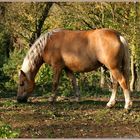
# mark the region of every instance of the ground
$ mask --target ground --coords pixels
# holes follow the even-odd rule
[[[84,97],[78,102],[73,101],[73,99],[67,98],[69,99],[59,97],[57,102],[53,105],[48,102],[48,97],[44,96],[38,97],[31,97],[28,103],[24,104],[18,104],[14,98],[0,98],[0,125],[7,124],[11,126],[13,131],[18,131],[19,135],[16,137],[23,138],[104,138],[108,137],[113,138],[133,138],[140,137],[140,103],[139,99],[135,98],[133,99],[134,101],[133,109],[129,112],[124,111],[123,107],[124,107],[124,98],[119,98],[117,103],[115,107],[111,109],[106,109],[106,104],[109,98],[97,97],[99,98],[91,97]]]

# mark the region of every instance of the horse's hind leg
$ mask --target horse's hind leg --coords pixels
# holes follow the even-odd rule
[[[127,83],[127,79],[122,73],[119,69],[115,68],[117,69],[112,69],[111,72],[113,76],[119,83],[123,90],[124,95],[125,99],[125,107],[124,108],[128,110],[129,109],[132,107],[132,101],[131,101],[129,88]]]
[[[79,101],[80,99],[80,95],[79,88],[77,83],[76,78],[74,75],[74,73],[70,70],[66,69],[66,73],[67,75],[70,79],[72,83],[73,89],[76,96],[76,101]]]
[[[110,108],[114,106],[116,102],[116,96],[117,92],[118,84],[117,80],[114,79],[114,77],[112,77],[112,92],[111,97],[108,103],[107,102],[107,107],[109,107]]]
[[[53,67],[53,80],[52,91],[52,95],[49,99],[50,102],[55,102],[57,93],[58,86],[60,77],[62,70],[62,68],[58,66],[54,66],[56,67]]]

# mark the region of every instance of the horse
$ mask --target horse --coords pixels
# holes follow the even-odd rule
[[[110,108],[114,106],[116,102],[116,98],[118,83],[121,87],[123,91],[125,99],[125,103],[124,108],[127,109],[131,109],[132,105],[132,101],[130,96],[129,83],[129,58],[130,56],[129,51],[128,44],[125,38],[117,31],[112,29],[104,28],[98,29],[85,30],[81,31],[79,30],[71,31],[73,30],[57,29],[53,30],[49,32],[45,33],[39,37],[31,47],[28,52],[24,60],[20,71],[19,72],[19,79],[17,97],[17,102],[27,102],[28,97],[30,96],[33,91],[35,84],[35,77],[40,68],[43,63],[46,63],[52,67],[53,74],[52,91],[51,101],[55,102],[56,98],[58,85],[62,70],[65,70],[67,76],[71,79],[75,94],[78,98],[80,96],[76,79],[74,72],[81,72],[81,73],[93,71],[102,66],[105,66],[111,73],[113,77],[112,89],[112,93],[109,101],[106,106]]]

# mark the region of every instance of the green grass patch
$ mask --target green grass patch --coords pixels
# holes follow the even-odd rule
[[[18,138],[20,134],[20,133],[18,129],[13,129],[10,125],[6,124],[4,124],[0,126],[0,138]]]

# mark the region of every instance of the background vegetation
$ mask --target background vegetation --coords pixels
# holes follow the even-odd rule
[[[42,33],[57,28],[61,28],[75,30],[85,30],[93,28],[103,28],[103,27],[115,29],[119,31],[126,37],[128,41],[131,54],[131,73],[130,77],[131,83],[131,91],[140,91],[139,79],[140,80],[139,74],[140,70],[140,49],[139,45],[140,43],[139,36],[140,24],[139,20],[140,14],[140,4],[131,2],[125,3],[109,3],[104,2],[100,3],[96,2],[82,3],[59,2],[55,3],[45,2],[47,3],[0,3],[0,31],[1,29],[0,36],[0,80],[1,92],[5,92],[6,90],[15,92],[17,87],[18,70],[20,69],[23,59],[25,56],[27,51],[33,43],[40,35]],[[84,84],[85,87],[80,90],[84,90],[87,86],[86,91],[93,86],[97,88],[100,84],[101,75],[105,75],[98,72],[93,72],[88,74],[80,74],[79,84]],[[52,73],[50,68],[46,65],[41,68],[41,70],[37,77],[37,82],[46,92],[50,89],[46,90],[44,88],[46,87],[50,88],[51,80]],[[65,85],[71,85],[67,83],[67,79],[63,77],[62,80],[66,81],[62,83],[61,88],[64,93],[70,91],[66,91]],[[103,83],[107,88],[108,86]],[[92,90],[90,89],[89,92]]]
[[[125,37],[128,40],[131,57],[131,61],[130,65],[131,70],[130,81],[130,87],[134,96],[140,92],[140,26],[140,3],[136,2],[135,3],[131,2],[111,3],[113,2],[88,2],[84,3],[60,2],[44,2],[36,3],[35,2],[29,3],[13,3],[0,3],[0,70],[0,98],[12,97],[16,96],[18,77],[18,72],[20,69],[24,58],[27,52],[36,39],[43,33],[57,28],[61,28],[73,30],[86,30],[94,28],[111,28],[120,31]],[[109,76],[109,72],[99,69],[99,71],[82,74],[77,74],[78,82],[82,96],[109,97],[110,93],[109,90],[111,86]],[[48,65],[44,64],[37,75],[36,78],[37,87],[36,87],[34,96],[44,95],[49,96],[51,93],[52,73],[51,69]],[[64,96],[73,96],[72,89],[71,85],[64,72],[60,82],[59,91],[59,95]],[[0,134],[1,137],[17,137],[18,135],[17,130],[12,133],[5,134],[5,129],[12,132],[12,128],[6,124],[7,125],[2,125],[1,131],[3,135]]]

